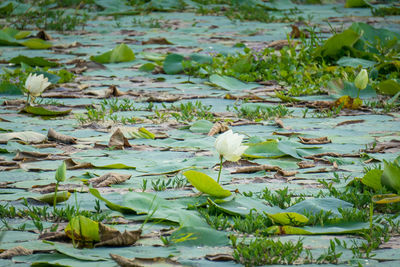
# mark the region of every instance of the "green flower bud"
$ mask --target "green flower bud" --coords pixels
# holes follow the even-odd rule
[[[66,177],[66,165],[64,161],[57,169],[55,174],[55,178],[57,182],[61,182],[65,181]]]
[[[360,90],[361,90],[365,89],[368,83],[368,73],[366,69],[362,69],[356,77],[354,81],[355,86]]]

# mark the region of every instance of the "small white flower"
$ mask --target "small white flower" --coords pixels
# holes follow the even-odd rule
[[[30,73],[25,83],[25,87],[30,95],[35,97],[40,96],[43,91],[52,83],[48,82],[48,78],[44,78],[44,75],[42,74],[38,75]]]
[[[236,133],[234,134],[231,129],[219,136],[218,137],[215,142],[215,147],[220,156],[229,161],[235,162],[239,160],[244,152],[248,147],[249,146],[243,146],[241,143],[244,137],[243,135],[240,135]]]
[[[362,69],[356,77],[354,81],[355,86],[360,90],[361,90],[365,89],[368,83],[368,71],[367,73],[366,69]]]

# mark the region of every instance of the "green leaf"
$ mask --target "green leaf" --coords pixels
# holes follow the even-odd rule
[[[216,74],[214,74],[209,77],[209,81],[214,84],[224,89],[231,91],[236,91],[249,90],[255,88],[260,86],[257,84],[250,84],[244,83],[241,81],[235,78],[227,76],[223,76]]]
[[[60,81],[61,77],[57,75],[50,73],[46,71],[34,71],[31,73],[39,75],[41,74],[46,78],[48,78],[48,81],[53,84],[57,84]]]
[[[284,226],[273,226],[269,227],[266,231],[267,234],[282,235],[280,234],[299,235],[309,235],[332,234],[356,234],[368,229],[370,228],[369,223],[359,222],[345,222],[347,223],[342,223],[330,225],[318,226],[306,226],[302,227]]]
[[[378,62],[364,59],[350,57],[344,56],[346,57],[342,57],[337,61],[337,65],[342,66],[349,66],[355,68],[359,68],[357,67],[362,66],[362,68],[369,68],[374,66]]]
[[[135,214],[137,213],[136,210],[135,210],[131,208],[122,206],[114,203],[102,197],[98,190],[93,188],[90,188],[89,191],[93,196],[106,203],[106,206],[110,208],[112,210],[120,212],[124,214]]]
[[[16,46],[20,45],[18,41],[18,40],[11,36],[4,30],[0,30],[0,45],[3,46]]]
[[[383,186],[387,186],[386,187],[397,192],[400,192],[400,166],[395,162],[389,162],[385,160],[384,161],[384,167],[381,181]]]
[[[151,63],[145,63],[147,64],[143,64],[139,69],[141,71],[150,72],[154,70],[156,66],[155,64]]]
[[[369,3],[364,0],[346,0],[345,7],[348,8],[365,7],[369,7],[370,5]]]
[[[0,95],[21,95],[23,94],[21,89],[19,87],[12,83],[8,82],[0,82]]]
[[[250,146],[246,149],[246,153],[243,154],[243,156],[253,158],[272,158],[281,157],[286,155],[286,153],[282,152],[278,147],[278,141],[274,140],[269,140],[259,143],[246,143],[245,145]]]
[[[379,83],[377,87],[378,87],[378,89],[381,94],[390,95],[392,96],[400,92],[400,83],[393,79],[389,79],[391,80],[386,80]]]
[[[55,178],[57,182],[64,182],[66,178],[66,165],[64,161],[62,163],[57,169],[55,174]]]
[[[135,56],[133,52],[126,44],[122,43],[122,44],[118,45],[113,49],[112,50],[100,55],[96,56],[92,56],[91,55],[90,60],[95,61],[95,62],[104,64],[105,63],[110,63],[127,62],[131,61],[135,59]]]
[[[227,197],[231,195],[231,192],[222,188],[216,181],[207,175],[198,171],[190,170],[183,173],[183,174],[194,187],[201,192],[208,194],[211,196],[223,198]]]
[[[200,120],[195,122],[190,126],[189,130],[192,132],[197,133],[208,133],[213,126],[213,123],[207,120]]]
[[[380,195],[375,195],[372,197],[372,201],[377,204],[390,204],[400,202],[400,195],[394,194],[382,194]]]
[[[373,169],[369,171],[368,171],[361,180],[361,182],[365,185],[374,189],[375,190],[380,190],[382,187],[381,179],[383,172],[382,170],[377,169]]]
[[[163,54],[152,52],[142,52],[139,54],[145,58],[145,59],[156,62],[160,62],[165,60],[166,56]]]
[[[33,38],[19,43],[31,49],[47,49],[51,47],[52,47],[52,43],[48,42],[38,38]]]
[[[170,237],[171,242],[178,246],[180,245],[187,246],[208,246],[212,247],[217,246],[225,246],[229,245],[229,240],[227,236],[227,233],[210,228],[202,227],[193,227],[187,226],[189,227],[182,227],[178,230],[172,233]]]
[[[96,165],[93,167],[100,169],[135,169],[137,168],[133,166],[129,166],[122,163],[117,163],[113,164],[101,165]]]
[[[90,219],[80,215],[80,216],[73,217],[69,222],[65,229],[65,233],[66,233],[68,237],[74,240],[90,242],[96,242],[100,241],[99,228],[98,222],[96,222]]]
[[[47,203],[47,204],[52,205],[54,202],[55,193],[53,192],[54,193],[45,194],[39,197],[35,198],[36,200]],[[61,192],[57,192],[56,203],[60,203],[64,202],[68,200],[71,194],[67,191],[59,191]]]
[[[351,29],[347,29],[341,33],[335,35],[326,40],[324,44],[316,49],[315,54],[317,56],[336,59],[336,58],[340,58],[345,55],[346,49],[350,48],[359,40],[360,36],[358,33]]]
[[[182,60],[183,62],[184,58],[182,55],[176,54],[169,54],[165,59],[163,64],[163,68],[166,74],[170,74],[169,75],[182,73],[183,71]]]
[[[281,225],[299,225],[307,223],[309,220],[307,217],[301,214],[294,212],[282,212],[280,213],[270,214],[266,214],[274,221],[272,222],[277,223]]]
[[[207,55],[200,54],[194,53],[189,56],[191,60],[201,64],[212,64],[213,60],[211,56]]]
[[[73,110],[71,109],[60,109],[56,107],[52,106],[45,106],[47,107],[41,106],[34,106],[28,105],[24,107],[23,110],[24,111],[31,114],[43,116],[63,116],[68,114]]]
[[[55,62],[49,61],[45,59],[42,57],[29,57],[21,55],[18,56],[13,58],[8,61],[11,63],[17,64],[19,65],[22,63],[24,63],[28,65],[33,67],[37,66],[42,67],[57,67],[59,64]]]

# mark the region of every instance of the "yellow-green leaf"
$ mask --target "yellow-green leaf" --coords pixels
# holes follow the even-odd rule
[[[203,173],[197,171],[191,170],[184,172],[183,174],[194,187],[201,192],[208,194],[211,196],[223,198],[227,197],[231,195],[231,192],[222,188],[216,181],[209,176]]]
[[[39,197],[35,198],[35,199],[39,201],[44,202],[50,205],[53,205],[55,193],[53,192],[54,193],[45,194]],[[59,191],[61,192],[57,192],[56,203],[60,203],[64,202],[68,200],[71,194],[67,191]]]
[[[72,218],[68,224],[65,229],[65,233],[66,233],[68,237],[74,240],[90,242],[96,242],[100,241],[99,231],[99,227],[98,222],[96,222],[83,216],[77,216]]]

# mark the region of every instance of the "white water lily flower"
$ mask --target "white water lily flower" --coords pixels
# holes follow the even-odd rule
[[[231,129],[219,136],[218,137],[215,142],[215,147],[220,156],[229,161],[235,162],[239,160],[244,152],[248,147],[249,146],[244,146],[241,144],[244,137],[243,135],[240,135],[236,133],[234,134]]]
[[[38,75],[30,73],[25,83],[25,87],[30,95],[35,97],[40,96],[43,91],[52,83],[48,82],[48,78],[45,78],[43,74]]]
[[[365,89],[368,83],[368,73],[366,69],[362,69],[356,77],[354,81],[355,86],[360,90],[361,90]]]

